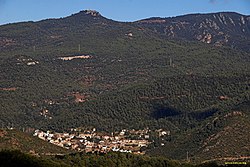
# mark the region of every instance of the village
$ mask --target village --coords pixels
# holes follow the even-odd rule
[[[60,133],[49,131],[44,132],[40,130],[35,130],[33,136],[36,136],[41,139],[61,147],[78,151],[82,151],[88,153],[92,153],[97,152],[102,153],[106,153],[111,151],[138,154],[145,154],[145,151],[149,144],[150,144],[154,141],[150,141],[150,134],[151,130],[147,129],[139,130],[128,130],[124,129],[119,132],[115,132],[110,134],[102,132],[97,132],[95,128],[89,130],[75,129],[71,129],[71,133]],[[170,131],[165,131],[161,129],[155,131],[159,137],[166,136],[170,136]]]

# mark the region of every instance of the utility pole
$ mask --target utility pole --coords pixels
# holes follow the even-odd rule
[[[79,43],[78,48],[79,53],[81,50],[81,45]]]
[[[189,157],[189,152],[187,150],[187,162],[190,162]]]
[[[187,111],[185,111],[185,118],[186,124],[188,119],[187,115]]]
[[[171,68],[172,66],[172,58],[170,56],[169,64]]]

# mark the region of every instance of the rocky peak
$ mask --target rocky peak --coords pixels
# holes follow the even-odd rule
[[[73,24],[77,24],[81,23],[82,24],[88,23],[92,24],[90,23],[95,23],[101,21],[108,20],[104,17],[98,12],[94,10],[84,10],[65,18],[65,20],[70,21],[72,25]]]
[[[95,10],[86,10],[82,11],[87,15],[90,15],[96,17],[97,16],[101,16],[101,14]]]
[[[91,17],[98,18],[103,16],[98,12],[94,10],[84,10],[82,11],[78,12],[80,13],[73,14],[70,16],[66,18],[73,18],[71,17],[76,18],[93,18]]]

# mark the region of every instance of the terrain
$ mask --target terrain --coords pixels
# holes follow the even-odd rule
[[[82,167],[108,166],[117,166],[138,167],[149,166],[149,167],[153,166],[166,167],[164,166],[173,167],[203,167],[216,166],[214,167],[220,166],[213,162],[206,163],[198,165],[193,165],[185,163],[181,163],[164,158],[160,157],[156,157],[142,156],[130,154],[119,153],[97,154],[90,154],[78,153],[67,155],[59,155],[52,158],[40,157],[40,158],[23,153],[15,150],[16,151],[1,151],[0,154],[1,166],[22,166],[31,167],[35,166],[40,167],[67,167],[71,166]]]
[[[63,154],[70,153],[73,151],[69,151],[60,147],[58,147],[42,140],[32,136],[33,135],[26,133],[28,132],[23,132],[19,130],[9,130],[5,129],[7,130],[0,130],[0,149],[3,150],[21,150],[24,152],[29,153],[35,155],[48,155],[53,154],[51,155],[58,154]]]
[[[135,23],[141,26],[147,28],[164,35],[171,39],[172,38],[183,39],[187,40],[198,41],[216,46],[225,46],[250,52],[249,45],[250,33],[249,29],[250,25],[250,16],[243,15],[233,12],[219,12],[221,13],[203,14],[193,14],[187,15],[168,18],[151,18],[138,21]]]
[[[171,137],[163,140],[155,138],[155,144],[148,148],[147,153],[151,155],[163,155],[174,159],[185,160],[189,151],[190,161],[199,162],[227,158],[249,159],[249,134],[247,130],[249,125],[250,66],[249,37],[250,32],[249,17],[234,13],[227,13],[187,15],[174,18],[152,18],[134,22],[126,23],[114,21],[106,18],[96,11],[85,10],[65,18],[10,24],[0,26],[0,110],[0,124],[3,128],[12,127],[17,129],[30,128],[46,130],[65,131],[78,127],[94,127],[101,131],[110,132],[126,128],[131,129],[142,129],[146,127],[153,129],[162,129],[171,131]]]

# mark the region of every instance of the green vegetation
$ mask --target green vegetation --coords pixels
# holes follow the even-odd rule
[[[68,150],[67,150],[49,143],[37,138],[38,137],[34,137],[26,132],[22,132],[18,130],[6,130],[0,129],[0,150],[4,150],[6,149],[10,150],[15,149],[21,150],[26,153],[36,154],[38,155],[51,154],[55,154],[64,153],[62,154],[73,152]],[[32,129],[26,129],[27,131]]]
[[[155,166],[164,167],[194,167],[195,165],[181,163],[176,161],[169,160],[165,158],[157,157],[140,156],[131,154],[117,153],[111,153],[99,155],[97,154],[84,154],[80,153],[68,155],[58,155],[54,157],[44,157],[40,158],[25,154],[19,151],[13,151],[5,150],[0,152],[1,167],[14,167],[19,166],[34,167],[32,166],[41,167],[66,167],[70,166],[79,167],[133,167],[157,167]],[[214,167],[218,166],[215,162],[208,163],[195,166],[196,167],[214,166]]]
[[[11,151],[9,150],[4,150],[0,152],[0,160],[1,162],[0,166],[3,167],[23,167],[21,166],[30,167],[65,167],[67,166],[59,163],[57,163],[48,159],[42,159],[34,156],[28,155],[30,154],[25,154],[20,151],[16,150]]]
[[[192,162],[198,162],[209,161],[213,160],[218,162],[237,161],[241,161],[248,162],[250,157],[249,156],[249,146],[248,141],[249,137],[248,133],[249,123],[249,103],[244,103],[236,107],[232,108],[230,112],[216,114],[208,119],[202,121],[202,126],[197,126],[192,129],[188,129],[177,134],[172,137],[173,142],[162,141],[160,142],[165,143],[164,147],[156,147],[148,151],[148,154],[155,155],[164,155],[171,158],[178,157],[186,158],[187,154]]]
[[[219,148],[213,149],[211,153],[204,153],[203,143],[210,137],[222,131],[229,125],[233,130],[243,126],[242,121],[249,122],[250,86],[250,65],[250,54],[229,48],[217,47],[194,42],[185,42],[170,40],[148,29],[143,29],[131,23],[121,23],[106,19],[101,16],[95,17],[81,13],[62,19],[56,19],[6,25],[0,27],[1,36],[13,42],[1,43],[0,62],[0,125],[4,128],[13,126],[18,129],[27,128],[37,128],[45,130],[65,131],[78,127],[95,127],[99,130],[108,131],[113,131],[125,128],[134,129],[142,129],[146,127],[153,129],[171,130],[171,137],[162,141],[156,138],[148,153],[154,155],[164,155],[176,159],[185,159],[188,150],[191,155],[191,160],[200,161],[216,158]],[[228,151],[226,150],[218,156],[234,156],[238,154],[249,156],[247,151],[241,152],[239,146],[235,145],[234,153],[223,154]],[[57,58],[76,55],[90,55],[90,59],[74,59],[70,61],[64,61]],[[223,118],[234,110],[242,113],[241,117],[227,119]],[[76,102],[77,96],[81,98],[81,103]],[[228,141],[222,136],[221,141]],[[241,131],[239,137],[245,132]],[[130,32],[133,36],[127,36]]]
[[[250,35],[249,31],[240,31],[243,29],[249,30],[249,23],[248,17],[234,12],[218,12],[220,13],[200,14],[193,14],[174,17],[164,18],[158,18],[160,17],[146,19],[135,22],[138,26],[150,29],[159,33],[167,37],[167,38],[171,38],[192,41],[198,41],[219,46],[225,46],[248,52],[250,51],[249,48]],[[246,23],[242,20],[247,20]],[[234,25],[239,25],[237,27]]]

